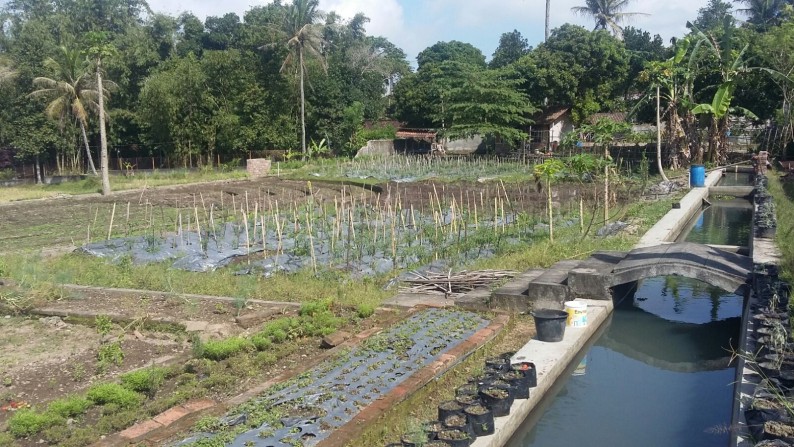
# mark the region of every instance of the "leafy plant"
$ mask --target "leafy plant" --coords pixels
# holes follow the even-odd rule
[[[242,352],[253,350],[254,346],[250,340],[239,337],[233,337],[222,340],[210,340],[204,343],[202,357],[213,360],[222,360]]]
[[[17,438],[21,438],[38,433],[45,428],[55,425],[63,423],[63,418],[54,414],[48,413],[39,413],[32,409],[23,409],[16,412],[8,421],[8,429],[11,434]]]
[[[123,363],[124,355],[120,340],[101,345],[97,351],[98,368],[100,372],[104,372],[112,365],[120,366]]]
[[[121,385],[130,390],[146,394],[148,396],[152,396],[160,387],[165,377],[166,369],[161,367],[152,367],[130,372],[120,375]]]
[[[78,396],[69,396],[51,402],[48,406],[48,412],[65,418],[68,417],[74,417],[84,413],[92,404],[88,399]]]
[[[96,404],[102,405],[113,404],[121,408],[131,408],[140,404],[142,400],[142,396],[135,392],[126,388],[119,384],[113,383],[102,383],[91,387],[85,395],[88,399]]]

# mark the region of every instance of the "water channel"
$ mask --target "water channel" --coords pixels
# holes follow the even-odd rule
[[[606,324],[564,383],[559,382],[508,443],[509,447],[567,447],[588,445],[617,447],[728,446],[736,369],[730,361],[730,350],[738,343],[743,297],[688,278],[669,276],[644,279],[615,298],[616,308],[610,322]],[[748,244],[752,210],[745,200],[717,201],[689,223],[679,240],[712,244],[744,246]],[[747,179],[737,179],[735,184],[746,185]]]

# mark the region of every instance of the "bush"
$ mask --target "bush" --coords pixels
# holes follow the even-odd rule
[[[91,406],[91,401],[85,398],[77,396],[69,396],[51,402],[48,407],[48,412],[65,418],[72,417],[82,414]]]
[[[46,413],[39,413],[31,409],[23,409],[16,412],[8,421],[8,429],[11,434],[17,438],[21,438],[36,434],[40,432],[44,429],[52,426],[64,423],[64,419],[54,414]]]
[[[269,349],[273,345],[271,338],[261,333],[257,333],[259,334],[254,335],[251,340],[254,345],[258,351],[263,351]]]
[[[151,396],[158,390],[164,379],[166,371],[163,367],[152,367],[123,374],[120,378],[122,384],[125,388]]]
[[[373,315],[375,311],[375,306],[370,304],[365,304],[363,303],[356,306],[356,312],[359,318],[367,318]]]
[[[140,404],[142,400],[142,396],[135,392],[125,388],[118,384],[112,383],[105,383],[92,386],[88,391],[86,397],[93,402],[100,405],[114,404],[121,408],[130,408]]]
[[[332,302],[331,300],[315,300],[302,303],[299,312],[299,316],[312,316],[316,314],[321,312],[328,311]]]
[[[204,343],[203,350],[203,357],[209,359],[218,361],[225,359],[241,352],[252,350],[254,346],[250,340],[238,337],[233,337],[223,340],[211,340]]]

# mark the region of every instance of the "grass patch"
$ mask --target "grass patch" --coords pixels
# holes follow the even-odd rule
[[[65,423],[64,419],[60,416],[50,413],[40,413],[31,409],[23,409],[16,412],[8,421],[8,430],[14,437],[21,438],[37,434],[46,428]]]
[[[166,374],[166,368],[158,367],[152,367],[130,372],[121,375],[120,380],[123,387],[136,392],[145,394],[148,396],[153,396],[162,384]]]
[[[121,408],[131,408],[140,405],[143,399],[141,395],[122,386],[122,385],[114,383],[105,383],[92,386],[88,391],[86,395],[88,399],[96,404],[103,405],[113,404]]]
[[[233,337],[222,340],[210,340],[203,343],[203,348],[201,352],[203,357],[212,360],[222,360],[243,352],[253,351],[254,347],[251,341],[247,339],[239,337]]]
[[[776,241],[781,251],[782,257],[780,265],[781,275],[785,280],[791,283],[794,279],[794,227],[783,223],[794,221],[794,182],[788,181],[782,181],[777,176],[771,175],[769,178],[769,185],[768,190],[773,197],[776,207],[777,218],[778,224],[776,234]]]
[[[195,171],[179,169],[170,171],[159,171],[139,173],[133,176],[110,176],[111,187],[114,191],[118,191],[175,185],[233,179],[243,179],[247,177],[245,170],[219,171],[201,170]],[[101,192],[101,183],[99,177],[85,176],[82,180],[67,182],[56,185],[26,185],[3,188],[3,193],[0,197],[0,203],[5,202],[55,197],[62,194],[79,195]]]
[[[68,396],[63,398],[53,401],[48,405],[48,412],[65,418],[78,416],[84,413],[92,404],[92,402],[85,398],[80,396]]]

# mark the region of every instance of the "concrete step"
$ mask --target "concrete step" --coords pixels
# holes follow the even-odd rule
[[[530,269],[518,275],[493,292],[491,295],[489,306],[493,309],[497,309],[515,312],[527,312],[532,309],[527,293],[528,284],[546,271],[542,269]]]
[[[615,266],[623,260],[627,256],[627,252],[611,251],[596,252],[577,266],[569,271],[568,280],[567,284],[572,297],[594,299],[608,299],[611,295],[609,290],[611,285],[611,280],[610,276]]]
[[[556,263],[539,276],[530,282],[527,289],[527,294],[530,300],[534,303],[534,307],[563,309],[563,302],[569,299],[569,292],[567,283],[569,271],[577,267],[582,262],[579,260],[564,260]]]

